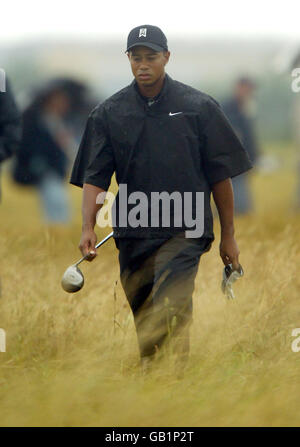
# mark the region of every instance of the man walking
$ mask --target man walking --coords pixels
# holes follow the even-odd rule
[[[234,269],[239,267],[239,251],[234,236],[233,207],[233,194],[230,178],[248,170],[251,166],[248,156],[216,101],[211,97],[191,87],[172,79],[164,70],[170,56],[166,36],[157,26],[143,25],[132,29],[128,36],[126,51],[134,77],[133,82],[100,104],[90,113],[71,176],[71,183],[83,188],[82,218],[83,222],[80,250],[84,255],[90,252],[89,261],[95,258],[96,235],[94,231],[97,211],[102,207],[98,199],[108,190],[112,176],[115,171],[119,190],[114,205],[114,239],[119,252],[121,282],[134,316],[142,363],[149,363],[159,353],[170,347],[174,350],[178,359],[186,363],[189,351],[189,329],[192,318],[192,295],[194,288],[194,281],[201,255],[209,250],[214,239],[210,196],[212,192],[219,214],[221,226],[220,254],[225,265],[232,262]]]

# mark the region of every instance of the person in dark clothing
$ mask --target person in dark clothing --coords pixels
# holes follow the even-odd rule
[[[258,158],[258,147],[254,129],[253,114],[251,107],[251,103],[256,86],[254,82],[249,77],[241,77],[235,83],[232,97],[223,103],[223,110],[224,112],[249,155],[251,162],[255,165]],[[248,174],[243,173],[232,180],[235,200],[235,209],[236,213],[243,214],[250,212],[253,207]]]
[[[144,25],[133,29],[129,34],[126,50],[134,77],[132,83],[112,96],[91,111],[74,165],[70,182],[83,188],[83,202],[82,207],[83,229],[79,248],[92,261],[96,255],[95,246],[97,237],[94,230],[97,212],[101,207],[114,171],[119,188],[113,207],[113,219],[114,239],[119,252],[121,282],[133,313],[142,363],[146,364],[170,348],[185,365],[188,358],[189,348],[189,330],[192,319],[192,296],[195,278],[201,255],[209,250],[214,239],[212,214],[210,204],[210,197],[212,192],[220,215],[221,229],[220,254],[225,264],[232,263],[235,269],[239,267],[239,251],[234,236],[233,207],[233,194],[230,178],[248,170],[252,166],[248,156],[217,102],[210,96],[173,79],[164,71],[170,55],[165,34],[156,26]]]
[[[3,162],[11,157],[18,149],[21,138],[21,117],[13,95],[9,80],[4,78],[5,84],[0,90],[0,167]],[[0,189],[0,200],[1,198],[1,187]]]
[[[36,186],[44,211],[45,220],[49,224],[66,224],[69,220],[69,201],[66,190],[66,177],[71,156],[76,143],[70,129],[66,123],[66,118],[71,107],[71,96],[65,85],[65,81],[58,79],[51,82],[42,88],[36,95],[32,102],[23,113],[23,129],[20,149],[17,154],[16,161],[13,171],[13,177],[17,183]]]

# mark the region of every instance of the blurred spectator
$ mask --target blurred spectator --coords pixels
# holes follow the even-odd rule
[[[298,179],[297,183],[296,202],[296,208],[300,211],[300,92],[295,92],[294,95],[292,115],[292,119],[293,137],[296,147],[298,155]],[[300,68],[300,50],[293,59],[291,69]]]
[[[52,81],[39,91],[32,102],[23,113],[23,131],[20,149],[17,154],[16,161],[13,171],[13,178],[19,183],[25,185],[34,185],[38,190],[47,223],[68,223],[70,216],[70,208],[67,190],[66,178],[70,164],[73,160],[77,146],[77,139],[81,135],[75,135],[72,126],[76,120],[76,112],[82,107],[85,88],[82,84],[66,79],[58,79]]]
[[[0,91],[0,169],[3,161],[11,157],[16,151],[20,142],[21,136],[21,119],[11,88],[9,81],[6,79],[4,91]],[[1,187],[0,189],[0,200],[1,198]]]
[[[235,131],[246,149],[253,164],[257,163],[258,153],[257,141],[255,136],[253,120],[254,116],[254,94],[256,87],[255,83],[248,77],[241,77],[235,83],[231,97],[224,102],[223,109]],[[246,173],[233,178],[232,181],[234,191],[235,203],[235,212],[238,214],[243,214],[251,212],[253,205],[249,182],[249,176],[250,174]]]

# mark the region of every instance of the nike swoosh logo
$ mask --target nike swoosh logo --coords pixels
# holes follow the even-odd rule
[[[176,115],[184,113],[182,112],[177,112],[173,113],[169,112],[169,116],[173,116]]]

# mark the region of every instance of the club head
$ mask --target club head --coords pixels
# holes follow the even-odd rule
[[[75,265],[71,265],[73,266],[68,267],[64,274],[62,278],[61,284],[63,288],[66,292],[73,293],[79,291],[83,286],[84,282],[84,278],[82,273],[79,268]]]

